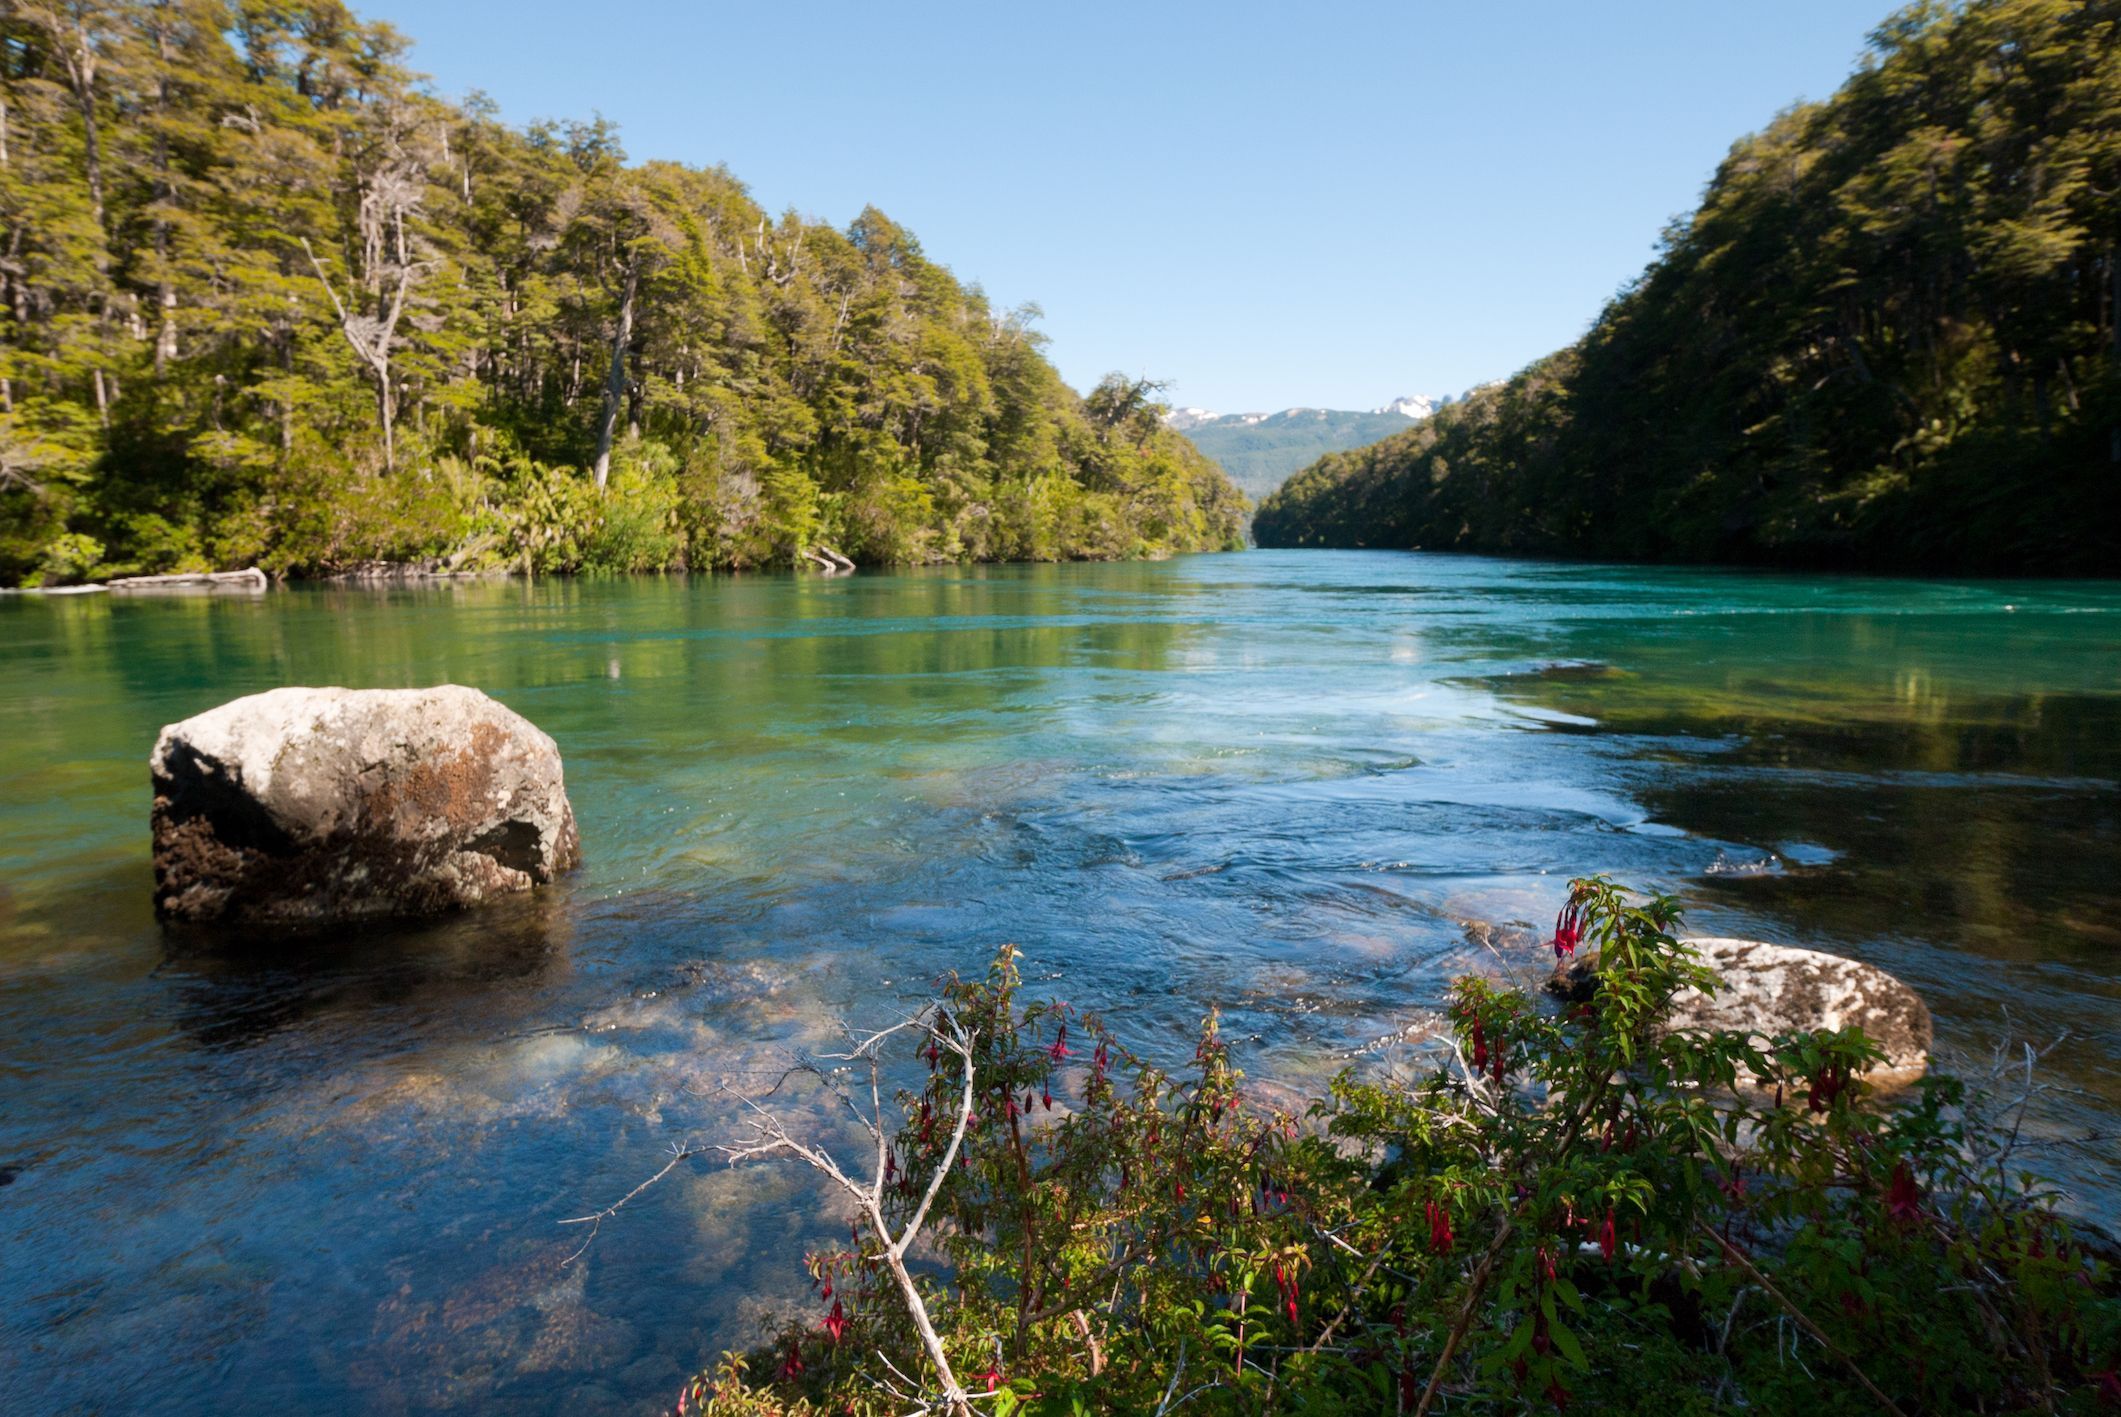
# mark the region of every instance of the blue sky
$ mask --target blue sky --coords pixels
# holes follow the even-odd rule
[[[764,203],[841,224],[872,203],[918,234],[929,254],[1006,306],[1037,301],[1058,367],[1080,388],[1111,368],[1171,380],[1174,402],[1232,411],[1292,406],[1371,407],[1403,393],[1450,393],[1508,372],[1579,335],[1613,291],[1642,268],[1665,221],[1690,209],[1728,145],[1797,99],[1825,97],[1853,67],[1885,0],[1707,0],[1270,5],[1238,3],[826,3],[822,0],[622,0],[599,11],[556,0],[354,0],[363,14],[393,22],[416,41],[411,60],[448,96],[484,89],[511,121],[601,114],[619,123],[630,155],[727,164]]]

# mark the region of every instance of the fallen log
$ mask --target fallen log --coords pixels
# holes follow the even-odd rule
[[[803,549],[802,556],[827,574],[844,574],[854,572],[856,564],[830,547],[820,544]]]
[[[223,589],[263,592],[269,584],[266,574],[255,566],[241,571],[185,573],[115,578],[105,583],[109,590],[121,592],[156,592],[168,590]]]

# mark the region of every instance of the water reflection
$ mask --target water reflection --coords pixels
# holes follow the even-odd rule
[[[224,927],[173,924],[162,927],[164,955],[156,976],[169,995],[169,1016],[194,1042],[206,1047],[244,1047],[308,1020],[326,1018],[359,1029],[362,1015],[418,1007],[432,1010],[477,1009],[491,1016],[496,993],[558,987],[569,965],[575,918],[566,884],[556,889],[496,901],[489,910],[407,926],[364,922],[356,927]]]

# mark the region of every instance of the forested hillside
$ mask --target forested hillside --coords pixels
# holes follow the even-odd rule
[[[1584,340],[1380,445],[1321,459],[1264,504],[1254,523],[1259,544],[1452,548],[1662,560],[1717,560],[1894,569],[2111,575],[2121,561],[2121,20],[2121,4],[2041,0],[1976,0],[1962,6],[1916,5],[1877,31],[1869,60],[1830,101],[1794,108],[1730,151],[1693,216],[1668,230],[1657,261],[1607,308]]]
[[[844,230],[762,210],[726,170],[629,162],[605,123],[503,125],[488,104],[438,101],[404,68],[402,39],[329,0],[10,0],[0,6],[0,583],[244,564],[309,574],[376,560],[551,570],[783,564],[819,542],[866,562],[1130,556],[1237,544],[1245,508],[1235,489],[1182,438],[1159,427],[1147,385],[1114,378],[1084,400],[1062,385],[1023,312],[1000,312],[924,255],[913,235],[871,209]]]

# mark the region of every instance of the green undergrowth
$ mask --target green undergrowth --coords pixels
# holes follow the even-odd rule
[[[1673,1030],[1673,998],[1716,981],[1678,934],[1676,907],[1593,879],[1575,882],[1554,946],[1599,949],[1599,984],[1589,1001],[1561,1006],[1474,978],[1458,981],[1426,1075],[1405,1085],[1342,1075],[1299,1116],[1256,1106],[1211,1014],[1189,1067],[1169,1073],[1127,1054],[1100,1018],[1022,995],[1011,950],[979,981],[950,980],[933,1011],[876,1045],[916,1052],[927,1082],[887,1099],[877,1155],[848,1168],[852,1193],[873,1187],[878,1222],[807,1258],[815,1309],[688,1382],[676,1405],[687,1413],[1466,1413],[1548,1408],[1684,1413],[2095,1412],[2121,1401],[2121,1315],[2112,1274],[2058,1210],[2054,1192],[2014,1163],[2015,1128],[1955,1080],[1935,1075],[1889,1106],[1863,1080],[1880,1051],[1856,1030],[1770,1036]],[[906,1269],[938,1344],[924,1344],[891,1250],[924,1212]],[[869,1090],[828,1069],[824,1077],[866,1104]]]

